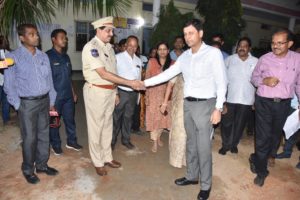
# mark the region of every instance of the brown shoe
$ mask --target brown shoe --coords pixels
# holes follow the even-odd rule
[[[110,161],[112,162],[107,162],[104,164],[112,168],[117,168],[121,167],[121,163],[115,160]]]
[[[270,167],[274,167],[275,165],[275,158],[271,157],[268,159],[268,166]]]
[[[107,175],[107,171],[106,171],[105,167],[95,167],[96,171],[96,172],[99,176],[103,176]]]

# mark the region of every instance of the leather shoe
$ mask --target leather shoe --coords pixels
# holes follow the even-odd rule
[[[220,149],[219,149],[218,153],[222,155],[226,155],[226,153],[228,150],[223,147]]]
[[[281,153],[276,155],[276,159],[280,159],[289,158],[291,157],[291,154],[289,153],[283,152]]]
[[[200,191],[197,197],[197,200],[207,200],[209,198],[210,190],[211,189],[207,190],[200,190]]]
[[[179,186],[183,186],[192,184],[193,185],[198,184],[198,181],[193,181],[189,180],[184,177],[180,178],[175,180],[175,184]]]
[[[103,176],[107,175],[107,171],[106,171],[105,167],[95,167],[96,171],[96,172],[99,176]]]
[[[252,173],[256,174],[257,173],[255,165],[253,161],[253,158],[254,154],[251,154],[249,158],[250,169]]]
[[[48,166],[42,169],[36,169],[36,172],[39,173],[45,173],[50,176],[54,176],[58,174],[59,172],[55,169]]]
[[[265,184],[264,183],[266,176],[263,176],[257,175],[254,180],[254,184],[255,184],[261,187]]]
[[[37,175],[33,173],[34,174],[30,175],[23,174],[27,182],[31,184],[38,184],[36,183],[40,182],[40,180]]]
[[[238,153],[238,148],[236,147],[232,147],[230,151],[232,152],[230,153]]]
[[[106,165],[112,168],[117,168],[121,167],[121,163],[115,160],[113,160],[109,162],[105,162],[105,166]]]
[[[123,145],[129,149],[133,149],[136,147],[130,142],[126,143],[122,143]]]

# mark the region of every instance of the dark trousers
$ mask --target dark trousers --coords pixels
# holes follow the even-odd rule
[[[135,110],[137,99],[137,97],[138,93],[134,91],[130,92],[125,91],[120,89],[118,89],[118,93],[120,98],[120,100],[119,104],[115,107],[113,115],[113,133],[112,144],[116,144],[119,132],[121,132],[122,138],[122,140],[121,138],[123,144],[126,144],[130,142],[130,135],[132,124],[132,118]]]
[[[226,114],[222,116],[221,125],[221,127],[222,147],[228,150],[234,147],[237,147],[238,145],[244,129],[246,125],[247,120],[251,111],[251,105],[244,105],[240,104],[226,103],[227,108],[227,112]]]
[[[261,97],[256,94],[255,103],[256,122],[255,127],[255,153],[253,156],[253,161],[256,167],[257,174],[261,176],[267,176],[268,174],[267,165],[267,161],[269,157],[275,157],[280,141],[280,137],[282,136],[282,130],[285,122],[289,113],[290,105],[291,100],[286,100],[278,102],[275,102],[269,99]]]
[[[32,100],[21,100],[21,103],[18,112],[20,123],[21,134],[23,142],[22,145],[23,160],[22,167],[23,174],[30,175],[34,173],[34,168],[42,169],[47,167],[47,163],[49,158],[49,98],[48,96],[42,99]]]
[[[255,110],[251,109],[250,113],[249,113],[246,125],[247,127],[247,133],[251,133],[254,134],[255,124]]]
[[[141,108],[140,103],[138,104],[136,104],[133,116],[132,129],[134,131],[139,131],[140,129],[140,110]]]
[[[9,121],[10,119],[10,105],[7,100],[7,96],[3,89],[3,86],[0,86],[0,101],[2,105],[2,115],[3,123],[5,123]]]
[[[71,98],[63,99],[57,99],[55,103],[55,107],[61,118],[62,116],[64,123],[65,127],[65,131],[67,135],[67,144],[73,144],[77,143],[76,130],[75,120],[74,118],[75,106],[74,101],[72,96]],[[53,148],[56,148],[61,147],[61,141],[59,133],[59,128],[50,128],[50,143]]]

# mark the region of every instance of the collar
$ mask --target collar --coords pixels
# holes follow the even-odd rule
[[[132,58],[131,56],[126,50],[122,53],[126,54],[124,55],[133,60],[135,60],[137,56],[134,54]]]
[[[96,36],[94,38],[98,43],[101,47],[105,47],[106,48],[111,47],[110,43],[105,43]]]
[[[21,44],[20,48],[22,53],[29,54],[27,55],[34,56],[42,54],[41,53],[41,52],[36,46],[35,49],[36,51],[34,55],[22,44]]]
[[[193,54],[192,51],[191,47],[188,51],[188,54],[191,55],[195,55],[199,54],[202,50],[206,48],[208,45],[206,45],[206,44],[203,40],[202,43],[200,47],[197,52]]]

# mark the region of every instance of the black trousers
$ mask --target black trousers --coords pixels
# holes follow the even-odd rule
[[[23,142],[22,145],[23,160],[22,167],[23,174],[30,175],[34,173],[34,168],[42,169],[47,167],[47,163],[49,158],[49,96],[42,99],[32,100],[22,100],[18,112],[20,123],[21,134]]]
[[[113,130],[112,145],[116,144],[118,135],[121,131],[122,139],[122,143],[125,144],[130,142],[130,135],[132,124],[132,119],[135,109],[137,101],[137,97],[138,93],[134,91],[130,92],[119,89],[118,88],[118,93],[120,98],[120,102],[119,103],[115,108],[113,114]]]
[[[261,176],[268,176],[267,163],[269,157],[275,157],[280,141],[283,131],[282,131],[290,109],[291,99],[278,102],[275,102],[269,99],[256,95],[255,102],[255,114],[256,119],[255,130],[255,153],[252,158],[257,170],[257,174]]]
[[[237,147],[238,145],[244,129],[246,125],[247,120],[251,111],[251,105],[244,105],[240,104],[226,103],[227,108],[227,112],[226,114],[222,116],[221,125],[221,127],[222,147],[228,150],[234,147]]]

